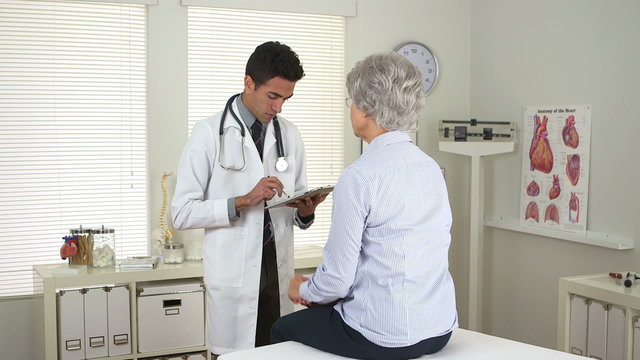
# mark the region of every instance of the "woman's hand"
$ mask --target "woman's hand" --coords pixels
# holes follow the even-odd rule
[[[290,280],[290,287],[289,285],[288,295],[291,301],[296,304],[301,304],[306,305],[309,303],[301,297],[299,292],[300,286],[303,282],[310,280],[308,279],[310,278],[297,274]]]

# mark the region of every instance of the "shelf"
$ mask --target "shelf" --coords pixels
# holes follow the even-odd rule
[[[616,304],[625,307],[636,309],[640,309],[640,288],[637,283],[628,288],[618,282],[607,274],[604,273],[585,276],[578,276],[562,278],[567,280],[566,287],[568,293],[577,294],[588,295],[589,298],[606,303]],[[624,275],[630,272],[635,273],[634,271],[624,270],[618,272]]]
[[[181,264],[166,264],[159,262],[156,269],[120,270],[116,267],[100,268],[86,267],[70,273],[63,271],[67,264],[41,265],[34,266],[34,287],[36,295],[34,299],[34,312],[39,315],[34,317],[34,327],[36,335],[36,352],[45,360],[58,360],[58,319],[56,290],[61,289],[74,289],[112,284],[129,286],[130,332],[131,354],[99,358],[105,360],[131,360],[185,353],[201,352],[205,353],[206,359],[211,359],[204,345],[155,351],[143,353],[138,353],[137,299],[135,290],[140,283],[167,280],[173,280],[203,277],[203,265],[201,261],[187,261]]]
[[[86,267],[86,270],[76,274],[62,274],[56,273],[56,268],[68,266],[64,264],[58,265],[36,265],[34,268],[40,278],[45,279],[56,289],[65,288],[84,287],[96,285],[150,281],[154,281],[172,278],[178,278],[203,277],[203,266],[201,261],[186,261],[181,264],[165,264],[160,261],[155,269],[120,270],[115,267],[99,268]]]
[[[578,233],[566,231],[541,228],[535,227],[525,226],[513,220],[508,220],[501,217],[497,218],[487,217],[483,223],[487,226],[507,230],[531,234],[546,237],[570,241],[617,250],[626,250],[633,249],[635,245],[635,239],[618,235],[588,231],[584,233]]]
[[[640,287],[637,283],[628,288],[608,275],[608,273],[563,277],[559,278],[558,300],[557,349],[564,352],[584,351],[584,356],[599,358],[611,358],[629,360],[638,359],[633,349],[638,347],[637,327],[634,325],[640,312]],[[606,313],[603,317],[598,314],[597,309],[603,309],[596,306],[593,315],[590,307],[596,304],[603,305]],[[619,315],[612,318],[614,322],[610,322],[609,311],[616,309],[622,310],[622,320]],[[575,295],[586,301],[584,305],[579,305],[580,301],[574,302],[580,306],[572,310]],[[589,333],[592,329],[596,331],[596,336]],[[591,318],[594,314],[595,321],[593,326]],[[590,341],[594,341],[592,352]],[[630,271],[617,271],[624,274]],[[598,336],[598,329],[601,329]]]
[[[56,290],[64,289],[100,286],[110,284],[128,284],[135,290],[138,283],[173,279],[202,278],[204,270],[202,261],[186,261],[181,264],[165,264],[160,261],[155,269],[120,270],[116,267],[94,268],[86,266],[74,268],[70,270],[67,264],[40,265],[34,266],[34,288],[35,294],[34,311],[41,316],[34,316],[37,343],[36,347],[45,360],[57,360],[58,347],[57,331]],[[141,353],[136,352],[137,344],[137,301],[135,291],[130,294],[132,347],[133,353],[128,355],[108,357],[99,359],[117,360],[151,358],[163,355],[206,351],[206,346],[200,346]],[[296,268],[315,268],[322,260],[322,246],[317,246],[295,248],[294,264]]]

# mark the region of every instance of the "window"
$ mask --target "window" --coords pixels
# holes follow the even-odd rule
[[[32,265],[62,262],[58,251],[70,228],[103,226],[116,229],[116,258],[147,254],[146,153],[146,10],[144,5],[112,4],[89,2],[7,0],[0,2],[0,248],[0,297],[32,294]]]
[[[264,42],[275,40],[290,46],[300,57],[306,76],[297,83],[294,96],[284,105],[282,115],[297,125],[304,140],[307,157],[307,174],[309,187],[335,184],[343,168],[343,124],[346,109],[344,105],[344,42],[345,22],[342,16],[317,15],[194,7],[190,6],[188,12],[188,101],[189,130],[199,120],[220,111],[230,96],[243,90],[243,81],[246,62],[256,46]],[[329,232],[331,209],[331,196],[317,208],[315,224],[308,230],[301,231],[296,228],[295,238],[296,246],[323,245]]]

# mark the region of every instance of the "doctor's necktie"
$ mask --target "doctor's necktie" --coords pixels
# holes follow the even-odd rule
[[[261,159],[262,159],[263,155],[263,151],[264,139],[262,135],[263,131],[263,124],[256,119],[251,127],[252,137],[255,144]],[[264,211],[263,234],[263,245],[269,244],[273,238],[272,224],[269,212],[266,208]]]
[[[262,134],[263,126],[261,122],[257,120],[256,119],[251,127],[252,137],[252,138],[255,144],[259,154],[259,155],[262,160],[263,154],[263,149],[264,141],[262,137]]]

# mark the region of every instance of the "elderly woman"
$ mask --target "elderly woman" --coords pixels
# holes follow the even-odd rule
[[[355,135],[369,143],[362,156],[344,171],[335,187],[331,229],[324,250],[323,262],[309,278],[298,275],[290,281],[289,296],[294,303],[301,303],[310,307],[281,318],[272,328],[271,343],[293,340],[341,356],[365,359],[406,359],[437,352],[445,346],[457,324],[454,285],[448,269],[448,252],[450,241],[451,214],[445,182],[438,164],[413,144],[406,132],[416,130],[418,116],[423,108],[424,93],[419,71],[402,56],[390,52],[372,55],[357,63],[347,76],[351,124]]]

